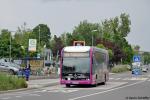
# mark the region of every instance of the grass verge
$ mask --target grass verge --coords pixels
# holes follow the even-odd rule
[[[0,91],[10,90],[23,88],[27,88],[27,84],[25,80],[26,79],[20,78],[17,77],[17,76],[5,74],[6,73],[0,73]]]
[[[114,73],[119,73],[129,71],[129,69],[127,65],[116,65],[116,66],[112,68],[111,72]]]

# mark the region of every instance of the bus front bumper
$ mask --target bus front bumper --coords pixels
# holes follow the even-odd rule
[[[60,83],[63,84],[70,84],[74,85],[81,84],[92,84],[90,80],[61,80]]]

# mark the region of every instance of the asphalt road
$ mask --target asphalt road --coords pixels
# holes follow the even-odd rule
[[[0,94],[0,100],[150,100],[150,72],[146,73],[143,73],[143,75],[135,76],[131,75],[130,71],[126,73],[109,75],[111,76],[110,77],[109,83],[108,81],[106,85],[100,85],[96,87],[83,86],[77,87],[76,86],[69,88],[64,87],[66,86],[60,85],[49,87],[42,88],[31,90],[19,92],[8,93],[4,94]]]

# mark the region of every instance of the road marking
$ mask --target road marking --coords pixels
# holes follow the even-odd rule
[[[149,78],[144,78],[140,77],[142,78],[137,77],[133,77],[129,80],[147,80]]]
[[[109,78],[111,80],[115,78]]]
[[[21,98],[23,96],[14,96],[17,98]]]
[[[29,94],[29,96],[40,96],[42,95],[36,94]]]
[[[6,98],[0,98],[3,100],[7,100],[12,98],[9,97],[4,97]]]
[[[68,93],[75,92],[79,90],[69,90],[60,89],[56,90],[51,90],[47,92],[52,92],[56,93],[57,92]]]
[[[127,87],[131,86],[145,82],[146,81],[138,81],[138,82],[131,84],[123,86],[116,88],[111,89],[100,92],[98,92],[91,94],[78,97],[74,98],[67,99],[70,100],[75,100],[88,97],[91,96],[99,94],[101,94],[112,91],[116,90]]]
[[[109,78],[112,80],[147,80],[149,78],[139,77],[131,77],[129,78],[122,78],[124,79],[118,78]]]

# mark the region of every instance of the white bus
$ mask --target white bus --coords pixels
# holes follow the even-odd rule
[[[109,78],[108,63],[109,59],[108,55],[108,51],[106,50],[94,47],[86,46],[69,46],[63,48],[61,53],[60,70],[60,83],[66,85],[66,87],[70,87],[70,85],[74,85],[85,84],[95,85],[95,86],[99,83],[103,83],[104,85]]]

